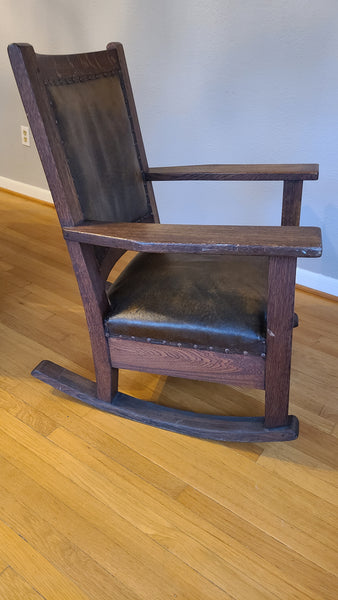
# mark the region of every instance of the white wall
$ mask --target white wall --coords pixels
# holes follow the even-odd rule
[[[321,225],[324,239],[323,259],[303,259],[300,263],[300,282],[338,295],[338,7],[336,0],[173,0],[2,0],[1,38],[5,47],[9,42],[28,41],[40,52],[75,52],[102,49],[108,41],[121,41],[125,48],[150,166],[202,163],[320,162],[320,178],[318,182],[305,182],[302,225]],[[278,224],[280,216],[281,183],[158,183],[156,189],[162,222]],[[0,176],[40,187],[47,186],[34,148],[27,148],[20,145],[19,126],[26,121],[4,51],[0,58],[0,125]]]

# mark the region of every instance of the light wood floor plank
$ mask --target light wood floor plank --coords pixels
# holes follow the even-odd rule
[[[338,456],[338,303],[300,291],[296,292],[296,308],[301,324],[294,332],[291,392],[291,412],[300,417],[300,436],[298,441],[280,444],[222,444],[192,439],[130,422],[94,410],[55,391],[30,376],[31,369],[42,359],[52,360],[84,376],[93,378],[93,363],[79,294],[54,209],[0,191],[0,598],[6,600],[106,600],[336,600],[338,587],[337,518]],[[213,414],[262,415],[264,410],[264,393],[254,390],[125,371],[120,372],[120,391],[160,403]],[[119,273],[130,257],[124,255],[113,272]]]
[[[245,543],[247,548],[256,554],[258,559],[262,558],[275,566],[282,573],[288,573],[288,579],[292,585],[297,585],[307,593],[310,598],[314,598],[330,600],[336,600],[337,577],[328,573],[314,562],[305,558],[276,539],[253,525],[247,520],[228,510],[223,506],[191,487],[187,487],[179,497],[179,501],[185,506],[218,529],[220,538],[223,533],[242,543]]]
[[[44,600],[43,596],[31,587],[19,574],[15,572],[12,568],[8,567],[5,572],[0,574],[0,597],[7,600],[16,600],[19,598],[24,598],[27,600]]]
[[[7,563],[7,562],[0,558],[0,575],[10,566]]]
[[[46,558],[65,576],[73,580],[80,589],[91,597],[99,597],[105,600],[119,599],[124,600],[131,597],[128,592],[124,593],[114,576],[110,574],[76,545],[60,533],[55,525],[50,523],[42,517],[41,510],[37,512],[17,500],[0,485],[0,498],[2,519],[22,538],[33,548],[38,551]]]
[[[256,560],[255,553],[248,551],[247,546],[236,542],[233,537],[225,534],[220,538],[218,529],[211,526],[205,519],[200,516],[196,518],[196,514],[189,510],[183,510],[182,505],[168,499],[163,493],[153,489],[148,485],[137,481],[134,475],[116,464],[96,450],[91,449],[90,453],[86,452],[86,443],[75,436],[62,429],[58,429],[51,433],[49,437],[72,455],[83,461],[115,483],[117,474],[123,480],[127,482],[126,488],[131,489],[130,484],[138,487],[138,495],[141,488],[144,495],[143,504],[154,504],[154,510],[165,517],[176,530],[175,540],[173,541],[170,535],[160,536],[152,534],[152,537],[169,548],[184,560],[190,560],[183,555],[186,544],[182,538],[183,531],[188,533],[191,538],[189,552],[192,553],[193,546],[199,541],[203,544],[204,548],[212,548],[214,553],[239,573],[247,574],[251,581],[257,585],[264,579],[264,586],[281,598],[300,598],[307,597],[306,592],[299,583],[299,579],[293,582],[293,587],[284,584],[279,571],[268,561]],[[199,570],[205,569],[208,561],[204,553],[203,558],[203,566],[198,566]],[[260,595],[264,598],[264,592],[260,590]],[[182,491],[179,498],[185,493]],[[216,562],[214,557],[211,561]]]
[[[127,480],[129,472],[115,466],[112,479],[105,471],[105,485],[103,486],[100,468],[88,469],[83,455],[80,460],[74,460],[76,453],[73,448],[72,454],[68,456],[60,449],[46,442],[42,450],[45,461],[66,476],[69,477],[71,469],[73,479],[88,492],[96,497],[108,507],[112,501],[115,510],[122,518],[127,519],[130,523],[174,553],[178,553],[180,558],[185,561],[189,561],[190,566],[195,569],[197,564],[203,575],[209,579],[213,573],[218,586],[223,587],[227,578],[229,567],[217,558],[213,552],[205,550],[200,544],[194,544],[190,541],[189,554],[184,553],[184,549],[187,545],[186,535],[177,528],[174,529],[162,507],[151,497],[155,495],[155,490],[151,490],[149,496],[144,489],[145,484],[140,480],[137,487]],[[41,440],[27,427],[3,414],[0,427],[13,438],[13,427],[19,436],[21,443],[34,452],[38,451],[35,443],[38,443],[41,451]],[[223,572],[223,577],[215,574],[217,562],[219,562],[218,569]],[[260,589],[257,597],[265,597],[264,589]],[[173,540],[173,546],[169,546],[165,540]],[[192,553],[197,554],[195,563],[192,559]],[[245,588],[244,577],[240,587]],[[238,593],[237,587],[230,593]],[[236,575],[240,580],[240,572]],[[257,581],[257,587],[261,587]],[[255,594],[252,588],[251,594]],[[237,567],[241,564],[239,560]]]
[[[0,537],[1,541],[0,556],[5,560],[7,560],[14,570],[21,574],[30,586],[37,590],[48,600],[58,600],[62,597],[68,600],[88,600],[88,596],[75,585],[72,580],[62,574],[52,565],[51,561],[46,559],[10,527],[0,519]]]
[[[14,395],[2,389],[0,396],[0,407],[4,409],[9,413],[28,425],[40,434],[46,436],[52,432],[57,427],[57,423],[44,414],[40,411],[30,406]]]
[[[64,475],[45,460],[16,441],[10,436],[0,435],[0,453],[16,468],[22,469],[35,481],[50,492],[72,510],[72,519],[67,521],[67,527],[71,527],[79,518],[83,526],[70,529],[74,542],[80,535],[83,547],[92,557],[92,553],[98,553],[98,562],[127,586],[132,587],[141,598],[147,598],[151,589],[155,599],[165,593],[170,597],[173,591],[186,600],[192,596],[198,600],[207,599],[229,599],[229,595],[178,560],[170,553],[164,550],[153,540],[115,512],[116,508],[106,495],[101,502],[89,492],[96,492],[87,485],[88,491]],[[58,517],[58,527],[63,525],[62,513]],[[88,522],[90,535],[88,535],[88,527],[83,524]],[[59,469],[63,459],[60,456]],[[104,490],[98,490],[101,497]],[[145,511],[149,514],[149,508]]]
[[[331,572],[337,572],[336,535],[338,520],[332,506],[317,500],[315,496],[309,494],[261,468],[231,449],[231,445],[215,444],[159,431],[153,432],[150,438],[145,428],[139,428],[132,422],[101,419],[103,414],[96,412],[89,417],[107,433],[119,437],[123,431],[129,438],[131,446],[143,455],[161,465],[174,475],[221,504],[239,516],[246,519],[296,551]],[[333,522],[332,528],[325,520],[326,516]],[[328,532],[329,540],[325,535],[324,530]],[[170,453],[166,450],[170,445]],[[177,438],[174,443],[173,436]]]

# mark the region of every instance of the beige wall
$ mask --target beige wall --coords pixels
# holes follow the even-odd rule
[[[338,0],[135,0],[2,0],[0,25],[3,50],[0,56],[0,176],[40,187],[47,187],[35,149],[23,147],[20,142],[19,126],[26,123],[4,48],[12,41],[28,41],[40,52],[74,52],[102,49],[109,40],[121,41],[125,48],[150,165],[229,162],[320,162],[320,181],[305,183],[302,225],[319,225],[323,228],[325,251],[323,259],[300,262],[302,283],[338,294],[338,35]],[[281,185],[276,183],[256,184],[161,183],[156,188],[162,221],[173,222],[196,222],[277,224],[279,220]]]

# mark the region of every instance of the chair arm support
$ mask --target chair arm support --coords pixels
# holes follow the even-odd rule
[[[89,223],[71,227],[63,227],[63,233],[66,240],[101,246],[120,248],[126,250],[161,253],[187,253],[249,255],[316,257],[321,256],[321,230],[315,227],[241,226],[178,225],[171,225],[152,223]]]
[[[271,165],[267,164],[241,165],[237,164],[229,165],[224,165],[198,165],[149,168],[144,174],[146,180],[150,181],[187,180],[239,180],[272,180],[293,181],[314,180],[318,179],[319,173],[319,166],[316,164],[283,164]]]

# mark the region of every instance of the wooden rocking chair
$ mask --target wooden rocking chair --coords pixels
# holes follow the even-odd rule
[[[292,330],[294,325],[294,294],[297,257],[317,257],[321,255],[321,237],[319,228],[299,227],[302,181],[318,179],[318,165],[223,165],[153,168],[148,167],[122,46],[111,42],[105,51],[75,55],[54,56],[38,55],[30,45],[14,44],[9,47],[9,55],[17,83],[47,178],[80,289],[91,340],[96,377],[96,384],[49,361],[42,361],[33,371],[33,375],[65,393],[102,410],[150,425],[201,438],[230,441],[278,441],[295,439],[298,434],[298,419],[288,414]],[[280,180],[284,182],[281,227],[159,225],[152,180]],[[128,396],[118,391],[118,368],[265,389],[265,417],[213,416],[169,408]],[[110,270],[127,249],[139,252],[113,284],[106,285]]]

